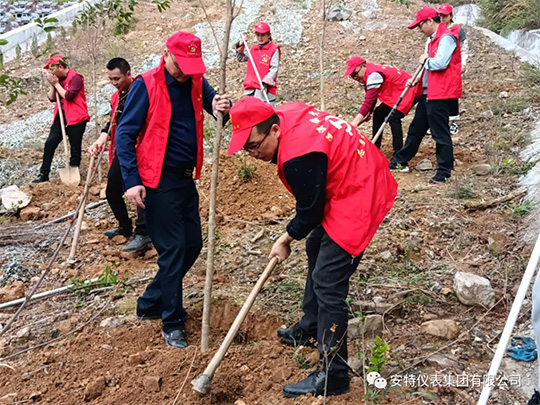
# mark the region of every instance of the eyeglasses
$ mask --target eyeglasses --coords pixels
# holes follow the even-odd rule
[[[246,152],[251,153],[257,151],[261,146],[264,141],[270,133],[271,128],[271,125],[265,133],[263,138],[256,144],[251,146],[246,144],[243,148]]]
[[[355,69],[350,76],[352,79],[356,79],[360,76],[359,75],[361,69],[357,70]]]
[[[421,28],[426,22],[427,24],[428,19],[422,21],[418,24],[418,28]]]
[[[171,59],[175,67],[181,72],[182,72],[181,68],[179,66],[176,61],[174,56],[173,55],[170,50],[167,50],[169,54],[169,56]]]

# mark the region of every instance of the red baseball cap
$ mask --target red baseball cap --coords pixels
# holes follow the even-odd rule
[[[171,36],[167,41],[166,44],[167,49],[174,55],[179,66],[184,74],[189,75],[201,75],[206,72],[206,68],[202,56],[201,42],[200,38],[188,32],[179,31]]]
[[[262,34],[266,33],[270,33],[270,27],[268,23],[264,22],[260,22],[256,24],[254,30],[255,33],[260,33]]]
[[[447,3],[444,3],[440,5],[438,9],[438,13],[444,15],[448,15],[453,14],[453,6]]]
[[[346,70],[344,74],[344,77],[350,76],[356,68],[356,67],[365,63],[366,63],[366,60],[361,57],[356,56],[351,58],[346,62]]]
[[[54,54],[52,55],[51,55],[46,63],[43,67],[43,69],[49,69],[50,65],[60,65],[60,62],[66,63],[66,59],[63,55],[59,54]]]
[[[229,115],[233,130],[230,143],[227,152],[229,155],[240,151],[246,143],[254,126],[257,125],[271,117],[275,112],[272,106],[255,97],[250,96],[246,96],[234,104],[230,110]]]
[[[438,15],[437,10],[434,10],[436,9],[429,7],[425,7],[427,8],[423,8],[417,12],[415,21],[409,25],[408,26],[409,29],[413,29],[419,25],[419,23],[430,18],[437,17]]]

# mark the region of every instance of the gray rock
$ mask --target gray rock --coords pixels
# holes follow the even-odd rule
[[[371,314],[364,317],[357,317],[349,320],[348,325],[348,338],[351,339],[361,338],[364,334],[364,338],[368,339],[373,338],[377,336],[382,336],[383,326],[382,316],[377,314]]]
[[[464,368],[454,356],[450,355],[438,354],[434,354],[427,359],[427,362],[431,365],[438,368],[440,370],[444,369],[445,370],[451,370],[456,372],[459,374],[463,372]]]
[[[482,117],[486,119],[490,119],[494,117],[494,112],[493,114],[492,110],[486,110],[488,111],[484,111],[481,115]]]
[[[393,304],[386,302],[382,297],[376,296],[370,301],[355,301],[351,303],[351,306],[354,311],[359,311],[363,313],[377,313],[382,314],[389,310],[393,307]]]
[[[352,14],[352,10],[341,5],[336,5],[331,8],[327,15],[327,20],[332,21],[341,21],[348,20]]]
[[[459,334],[459,327],[455,321],[447,319],[443,320],[433,320],[425,322],[421,325],[421,333],[447,339],[452,339],[456,338]]]
[[[420,171],[425,171],[432,170],[433,168],[433,166],[432,162],[428,159],[423,159],[416,165],[416,169]]]
[[[509,93],[506,91],[502,91],[501,93],[500,91],[499,98],[503,99],[501,98],[507,98],[509,97]]]
[[[495,293],[490,283],[487,279],[471,273],[459,272],[455,273],[453,288],[460,302],[466,305],[489,307],[493,306],[495,302]]]
[[[474,173],[480,176],[484,176],[490,174],[492,169],[491,165],[487,164],[478,164],[474,166],[473,167],[472,169]]]
[[[386,260],[388,260],[392,258],[392,253],[389,251],[385,251],[380,254],[381,259]]]
[[[120,318],[113,317],[109,317],[100,322],[100,327],[105,328],[116,328],[124,324],[124,319]]]
[[[103,391],[104,391],[106,386],[106,379],[102,376],[89,383],[86,387],[84,393],[84,401],[90,401],[102,395]]]
[[[352,357],[349,357],[348,362],[349,367],[355,372],[360,373],[362,369],[363,365],[361,360],[356,356]]]

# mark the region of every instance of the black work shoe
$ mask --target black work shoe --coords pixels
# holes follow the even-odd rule
[[[278,330],[277,333],[278,338],[284,343],[291,346],[296,347],[301,345],[308,346],[315,346],[316,342],[316,337],[314,334],[310,334],[303,331],[297,323],[291,328],[283,328]]]
[[[122,250],[124,252],[134,252],[145,249],[146,248],[151,246],[152,242],[149,236],[145,236],[137,234],[135,234],[133,238]]]
[[[304,395],[311,394],[314,396],[324,395],[326,376],[325,372],[321,370],[315,370],[306,378],[295,384],[285,385],[282,391],[285,397],[292,398]],[[346,394],[349,391],[350,381],[348,376],[340,378],[333,378],[329,376],[329,380],[326,389],[326,396]]]
[[[132,234],[132,230],[129,230],[121,227],[117,227],[112,229],[104,231],[103,234],[109,238],[112,238],[116,236],[121,235],[126,237],[130,237]]]
[[[432,177],[429,179],[430,183],[445,183],[450,177],[450,175],[440,174],[442,173],[437,173]]]
[[[32,183],[38,183],[47,182],[49,181],[49,177],[47,174],[41,173],[33,180],[32,179]]]
[[[187,347],[188,343],[185,337],[184,330],[180,329],[176,329],[171,331],[170,333],[162,332],[162,335],[168,347],[177,347],[182,349]]]
[[[539,392],[536,390],[534,390],[534,394],[533,395],[529,401],[527,405],[540,405],[540,392]]]
[[[408,173],[410,170],[408,166],[408,164],[401,164],[392,159],[389,164],[389,169],[392,171],[397,171],[405,173]]]

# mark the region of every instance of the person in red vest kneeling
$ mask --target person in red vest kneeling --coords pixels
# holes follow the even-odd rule
[[[365,249],[393,204],[397,191],[397,184],[388,168],[388,160],[365,136],[344,120],[299,102],[286,103],[275,110],[268,104],[254,97],[245,97],[233,105],[230,114],[233,131],[228,153],[233,154],[243,149],[254,158],[277,164],[278,174],[283,183],[296,199],[296,215],[288,224],[285,231],[272,247],[270,257],[277,257],[281,263],[290,255],[292,241],[307,238],[306,249],[308,260],[308,271],[303,303],[304,316],[293,327],[278,330],[279,340],[290,345],[305,345],[316,340],[319,350],[320,366],[306,378],[297,383],[284,386],[283,394],[289,398],[309,394],[316,396],[324,394],[326,385],[327,395],[339,395],[349,391],[347,344],[348,315],[345,302],[349,291],[349,279],[356,269]]]
[[[373,113],[373,137],[374,137],[404,90],[408,79],[412,77],[409,73],[396,67],[371,63],[360,57],[353,57],[348,60],[344,77],[350,76],[354,80],[360,83],[365,89],[365,96],[364,101],[357,115],[351,123],[355,127],[368,120]],[[392,114],[388,122],[391,129],[393,140],[393,154],[403,147],[402,119],[410,110],[415,98],[416,89],[412,88],[407,93],[397,108]],[[382,135],[376,140],[375,145],[380,148],[382,140]],[[381,102],[375,109],[377,100]]]
[[[257,44],[251,48],[250,53],[262,83],[264,90],[262,89],[254,69],[253,63],[249,61],[249,57],[245,52],[245,46],[242,40],[237,43],[236,48],[236,57],[239,62],[247,62],[247,70],[243,85],[245,90],[243,94],[256,97],[264,101],[266,101],[263,91],[267,93],[268,100],[274,107],[277,93],[277,79],[281,54],[280,47],[272,42],[271,33],[269,23],[261,22],[256,24],[254,31],[257,38]]]
[[[124,194],[121,171],[116,151],[116,141],[115,137],[117,125],[122,115],[129,90],[134,80],[129,63],[124,58],[113,58],[107,64],[107,75],[110,81],[118,90],[112,94],[110,102],[112,114],[111,119],[102,130],[100,136],[87,151],[97,157],[99,153],[109,138],[110,131],[109,161],[110,165],[108,173],[106,192],[107,202],[120,226],[107,230],[103,234],[109,238],[121,235],[127,237],[134,236],[122,250],[124,252],[136,252],[150,247],[152,243],[147,231],[145,217],[145,210],[137,206],[137,217],[134,231],[123,196]]]
[[[218,113],[227,114],[230,106],[227,95],[218,95],[203,76],[206,70],[202,56],[201,40],[189,32],[177,32],[166,41],[166,49],[157,67],[141,75],[132,84],[127,97],[124,110],[116,131],[116,150],[121,170],[126,196],[131,203],[146,210],[146,222],[149,235],[159,255],[158,262],[159,270],[137,302],[137,316],[141,319],[162,319],[162,335],[167,345],[182,348],[188,347],[185,333],[186,311],[183,306],[183,279],[196,260],[202,248],[202,236],[199,212],[199,198],[194,179],[200,177],[203,161],[203,136],[204,110],[216,117]]]
[[[418,11],[415,21],[408,26],[409,30],[417,27],[422,34],[429,38],[428,52],[420,56],[419,63],[424,64],[425,68],[421,76],[414,85],[421,82],[423,93],[417,105],[414,117],[410,125],[404,147],[394,155],[390,163],[390,170],[409,171],[408,162],[415,156],[429,128],[436,145],[437,172],[429,181],[433,183],[444,183],[450,178],[454,165],[453,145],[449,125],[449,116],[452,100],[462,98],[461,57],[458,33],[447,28],[446,24],[442,23],[437,12],[434,8],[427,7]]]
[[[65,118],[66,132],[70,145],[71,155],[69,165],[76,168],[80,165],[81,155],[82,139],[87,123],[90,119],[87,106],[84,85],[84,77],[67,65],[67,58],[60,54],[53,54],[42,68],[50,71],[46,77],[51,87],[46,94],[50,102],[56,102],[56,93],[60,96],[61,105]],[[48,181],[52,162],[56,148],[63,141],[60,118],[57,105],[55,105],[53,122],[47,139],[44,146],[43,159],[39,174],[32,182],[39,183]]]

